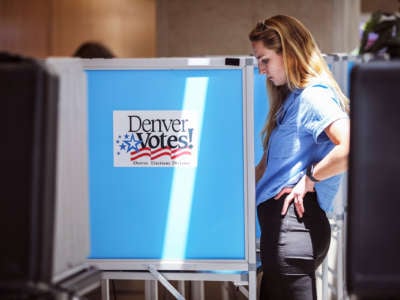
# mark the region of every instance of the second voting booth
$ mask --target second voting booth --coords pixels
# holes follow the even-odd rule
[[[254,187],[253,105],[254,75],[253,58],[231,58],[187,58],[84,60],[83,65],[87,75],[88,109],[89,182],[91,246],[89,262],[104,270],[109,279],[135,278],[160,280],[177,298],[181,297],[167,280],[211,280],[232,281],[239,285],[248,285],[249,298],[254,299],[256,294],[256,249]]]

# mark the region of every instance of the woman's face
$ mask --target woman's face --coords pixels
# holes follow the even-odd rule
[[[285,72],[283,58],[281,54],[277,54],[274,50],[271,50],[265,47],[262,41],[253,41],[252,44],[253,52],[258,61],[258,65],[260,73],[267,75],[268,80],[271,80],[275,86],[279,86],[283,85],[287,83],[287,77]]]

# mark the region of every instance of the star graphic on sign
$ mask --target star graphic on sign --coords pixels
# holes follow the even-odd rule
[[[125,135],[126,140],[121,141],[128,147],[126,151],[126,152],[130,152],[131,150],[138,151],[140,151],[139,150],[138,146],[142,144],[141,140],[136,140],[133,133],[132,135],[131,133],[130,139],[128,134]]]
[[[120,150],[125,150],[126,146],[127,145],[123,143],[123,144],[120,145]]]

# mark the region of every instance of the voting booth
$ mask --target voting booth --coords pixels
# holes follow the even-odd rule
[[[400,106],[398,100],[398,86],[400,71],[400,60],[374,61],[368,63],[355,65],[351,74],[352,119],[351,134],[351,146],[349,164],[349,199],[347,223],[347,244],[346,283],[350,295],[358,299],[398,299],[400,292],[400,278],[398,252],[400,241],[400,224],[398,213],[400,206],[397,197],[393,197],[391,187],[396,187],[400,183],[398,154],[400,149],[400,140],[398,136],[398,113]]]
[[[203,58],[114,59],[110,60],[99,59],[81,60],[87,76],[88,108],[89,187],[90,211],[90,234],[91,244],[89,262],[106,271],[110,271],[109,278],[116,278],[112,271],[123,270],[141,270],[145,280],[149,274],[154,277],[168,279],[171,273],[184,271],[179,280],[191,279],[204,280],[219,278],[225,281],[233,281],[240,285],[249,285],[249,298],[255,298],[256,262],[255,235],[253,97],[254,75],[253,58],[247,57],[233,58]]]
[[[6,117],[1,119],[1,125],[7,132],[1,149],[2,169],[5,174],[2,187],[2,200],[0,204],[0,220],[4,238],[0,248],[0,299],[68,299],[82,296],[98,286],[101,278],[101,272],[87,264],[89,249],[88,200],[86,129],[86,80],[79,59],[63,58],[40,60],[8,53],[0,52],[0,93],[5,103],[3,112]]]

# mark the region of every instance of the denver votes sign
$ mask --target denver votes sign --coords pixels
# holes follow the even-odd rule
[[[190,111],[147,111],[113,111],[114,155],[114,167],[197,167],[198,143],[198,122],[196,112]]]

